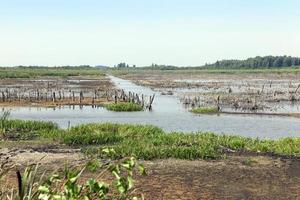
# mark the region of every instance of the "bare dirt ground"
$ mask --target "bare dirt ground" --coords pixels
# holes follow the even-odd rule
[[[151,199],[155,200],[160,199],[184,199],[188,200],[197,199],[300,199],[300,160],[294,159],[284,159],[264,156],[232,155],[227,158],[220,160],[193,160],[195,161],[185,160],[169,159],[165,160],[143,161],[148,172],[148,176],[138,176],[136,179],[136,192],[144,195],[146,199]],[[19,167],[34,163],[42,163],[42,171],[52,171],[60,167],[64,167],[67,162],[72,166],[79,166],[86,162],[86,157],[76,150],[72,149],[59,148],[51,151],[49,147],[47,152],[37,149],[26,149],[2,148],[0,154],[2,159],[7,157]],[[13,171],[9,176],[7,184],[12,184],[15,180]],[[83,176],[87,178],[92,176],[97,177],[97,173],[88,172]]]

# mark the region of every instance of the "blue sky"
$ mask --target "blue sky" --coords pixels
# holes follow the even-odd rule
[[[300,1],[296,0],[153,0],[141,0],[0,0],[0,66],[27,65],[76,65],[85,64],[96,65],[100,64],[113,65],[119,62],[125,62],[141,66],[153,63],[186,66],[195,66],[223,59],[241,59],[258,55],[285,55],[300,56]]]

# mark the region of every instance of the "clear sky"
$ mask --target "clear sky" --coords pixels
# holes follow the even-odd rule
[[[295,0],[0,0],[0,66],[27,65],[79,65],[83,64],[98,65],[113,65],[120,62],[124,62],[141,66],[153,63],[162,64],[170,64],[182,66],[197,66],[223,59],[241,59],[261,55],[283,55],[300,56],[300,0]]]

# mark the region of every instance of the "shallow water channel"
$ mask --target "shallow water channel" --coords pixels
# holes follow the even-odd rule
[[[81,108],[78,106],[66,106],[59,108],[48,108],[26,107],[11,108],[11,117],[21,119],[43,120],[56,122],[60,126],[64,128],[68,127],[69,122],[71,126],[79,124],[97,122],[111,122],[137,124],[151,124],[162,128],[167,131],[182,131],[187,132],[206,131],[210,131],[218,133],[233,134],[252,137],[277,139],[283,137],[300,137],[300,122],[299,118],[288,117],[270,116],[240,115],[229,115],[223,114],[217,115],[201,115],[193,114],[183,107],[178,98],[174,96],[169,96],[163,95],[148,88],[136,85],[130,81],[110,76],[111,79],[118,88],[144,95],[153,95],[155,92],[155,97],[152,111],[136,112],[125,112],[121,113],[108,111],[103,107],[95,108],[88,106]]]

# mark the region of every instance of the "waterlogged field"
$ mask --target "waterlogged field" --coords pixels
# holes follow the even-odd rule
[[[134,71],[112,72],[125,79],[128,79],[139,85],[150,87],[154,90],[164,95],[173,95],[179,98],[184,106],[192,108],[205,107],[219,107],[221,112],[235,114],[251,114],[293,116],[299,116],[300,110],[300,76],[296,69],[289,69],[292,71],[281,71],[265,70],[266,73],[259,73],[259,70],[254,70],[250,72],[247,70],[228,70],[226,74],[220,70],[164,70],[146,70],[142,71],[136,70]]]
[[[57,193],[66,196],[78,186],[86,188],[76,198],[94,199],[91,191],[96,191],[104,197],[124,199],[138,198],[155,199],[215,199],[221,196],[228,199],[297,199],[300,195],[300,142],[299,138],[300,128],[298,113],[299,91],[298,87],[300,78],[297,70],[248,72],[235,70],[230,72],[182,70],[165,71],[145,70],[124,70],[104,71],[115,76],[107,76],[100,70],[96,72],[91,69],[80,69],[78,73],[69,69],[53,70],[51,75],[40,68],[31,75],[27,68],[17,72],[19,78],[14,78],[8,73],[1,75],[6,78],[1,80],[1,88],[7,99],[14,99],[1,104],[4,111],[0,120],[0,178],[0,197],[14,187],[13,199],[19,199],[20,183],[15,171],[22,177],[26,177],[26,172],[31,177],[40,176],[45,171],[46,175],[59,174],[59,184],[48,185],[37,180],[22,183],[38,193],[49,197]],[[45,91],[50,96],[51,108],[40,103],[45,101]],[[19,94],[28,95],[25,99],[26,104],[17,104]],[[134,173],[145,168],[148,176]],[[153,100],[152,109],[141,106]],[[25,168],[36,163],[41,163],[37,169]],[[79,93],[73,99],[71,90]],[[70,77],[65,70],[70,70]],[[30,74],[25,78],[25,72]]]

